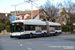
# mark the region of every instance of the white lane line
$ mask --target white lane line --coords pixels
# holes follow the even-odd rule
[[[19,46],[23,46],[21,43],[21,42],[19,42],[17,43],[21,45]]]
[[[21,43],[20,46],[23,46]]]
[[[27,47],[28,50],[33,50],[31,48]]]

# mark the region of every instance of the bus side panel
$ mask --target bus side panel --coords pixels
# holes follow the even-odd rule
[[[42,32],[42,36],[44,36],[44,32],[47,36],[47,30],[43,30]]]
[[[55,32],[50,32],[50,35],[53,35],[51,36],[55,35]]]
[[[53,35],[51,36],[55,35],[55,27],[49,27],[50,33],[50,35]]]
[[[56,30],[54,31],[58,33],[58,35],[63,33],[62,32],[61,30]]]
[[[30,33],[34,34],[33,35],[33,37],[36,36],[43,36],[45,32],[47,35],[47,31],[45,30],[40,31],[42,32],[30,31],[25,31],[25,37],[30,37]]]

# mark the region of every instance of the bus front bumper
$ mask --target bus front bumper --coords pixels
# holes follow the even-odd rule
[[[30,37],[30,34],[25,34],[23,35],[14,35],[16,36],[10,35],[10,38],[23,38]]]
[[[20,35],[14,36],[10,35],[10,38],[17,38],[24,37],[24,35]]]

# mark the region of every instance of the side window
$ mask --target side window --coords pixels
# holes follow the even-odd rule
[[[55,29],[57,30],[61,30],[61,26],[56,26]]]
[[[49,26],[51,27],[55,27],[55,30],[61,30],[61,26]]]
[[[44,25],[40,26],[42,27],[42,30],[46,30],[46,26]]]
[[[55,30],[58,30],[58,28],[59,27],[55,26]]]
[[[27,31],[29,27],[27,26],[29,25],[25,25],[25,31]]]
[[[35,25],[30,25],[30,30],[35,30]]]
[[[25,29],[26,31],[30,31],[35,30],[35,25],[25,25]]]
[[[59,26],[59,30],[61,30],[61,26]]]

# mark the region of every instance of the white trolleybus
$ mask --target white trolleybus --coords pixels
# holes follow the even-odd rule
[[[11,32],[10,35],[11,38],[23,38],[30,37],[43,36],[47,36],[47,32],[48,30],[49,32],[48,36],[49,35],[57,35],[62,33],[61,28],[61,24],[52,22],[49,22],[46,23],[45,21],[37,20],[14,20],[16,21],[12,21],[10,25]],[[47,27],[47,24],[48,23],[49,27]],[[46,29],[49,28],[49,30]]]

